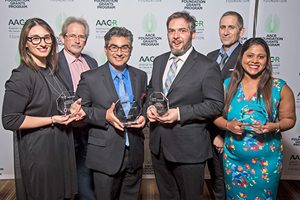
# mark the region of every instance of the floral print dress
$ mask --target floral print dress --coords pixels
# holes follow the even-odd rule
[[[227,199],[236,200],[244,199],[251,200],[275,200],[282,167],[282,152],[283,150],[281,138],[281,133],[274,133],[256,134],[251,128],[251,126],[246,126],[242,135],[240,136],[227,131],[225,135],[225,139],[223,160]],[[286,84],[283,80],[274,78],[272,88],[273,109],[272,118],[271,120],[268,117],[262,97],[258,98],[255,93],[249,100],[246,100],[241,85],[239,87],[230,105],[227,117],[228,121],[236,120],[251,124],[264,124],[271,121],[276,121],[278,117],[278,108],[280,100],[280,94],[282,87]],[[226,79],[224,83],[227,89],[230,79]]]

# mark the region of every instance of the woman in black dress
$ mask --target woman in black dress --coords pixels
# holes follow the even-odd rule
[[[19,52],[21,60],[21,65],[12,71],[12,75],[5,85],[5,93],[4,97],[2,119],[4,128],[14,131],[14,150],[15,172],[17,199],[32,200],[57,200],[70,199],[77,191],[76,175],[73,136],[71,130],[67,125],[77,118],[72,115],[60,115],[57,106],[57,99],[62,95],[68,95],[64,86],[60,80],[55,74],[57,67],[56,49],[57,43],[52,29],[46,22],[38,18],[33,18],[27,20],[22,29],[19,42]]]

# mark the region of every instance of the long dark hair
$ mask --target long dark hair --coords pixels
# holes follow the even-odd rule
[[[265,69],[263,71],[260,76],[260,79],[257,90],[257,96],[259,101],[260,99],[260,95],[262,95],[264,103],[265,104],[267,113],[268,113],[269,119],[272,119],[272,83],[273,79],[272,74],[272,66],[270,56],[270,51],[268,46],[266,42],[261,38],[249,38],[243,45],[240,53],[234,70],[231,76],[231,79],[228,86],[226,95],[225,96],[225,107],[224,112],[225,110],[225,116],[228,112],[229,106],[232,100],[235,95],[240,84],[244,76],[244,70],[242,66],[242,58],[244,54],[250,47],[254,45],[258,45],[262,46],[265,51],[267,55],[267,60]]]
[[[26,46],[28,34],[29,32],[33,27],[38,25],[42,27],[49,32],[52,38],[52,43],[51,50],[49,54],[46,58],[46,65],[49,66],[55,71],[57,70],[57,52],[56,54],[57,43],[56,39],[54,35],[54,32],[47,22],[39,18],[31,18],[26,21],[22,29],[20,34],[19,45],[19,52],[20,56],[21,64],[24,64],[29,67],[37,69],[39,67],[34,61],[31,56],[31,54]]]

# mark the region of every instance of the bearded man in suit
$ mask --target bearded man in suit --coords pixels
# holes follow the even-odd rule
[[[187,12],[174,12],[167,20],[167,33],[169,44],[171,51],[156,57],[153,63],[153,67],[152,76],[149,85],[149,92],[148,102],[153,92],[163,92],[169,101],[169,105],[170,109],[164,115],[160,116],[156,107],[152,105],[148,107],[147,112],[148,119],[150,120],[150,149],[152,153],[152,162],[160,195],[160,199],[167,200],[196,200],[203,199],[204,171],[206,160],[212,157],[212,151],[209,133],[207,129],[207,125],[210,120],[222,113],[223,107],[223,88],[221,75],[219,67],[216,62],[212,61],[202,54],[196,51],[192,46],[192,40],[195,36],[196,19]]]

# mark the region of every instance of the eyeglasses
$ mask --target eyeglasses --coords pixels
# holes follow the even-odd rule
[[[76,40],[78,38],[80,41],[85,42],[87,40],[87,36],[83,35],[69,34],[65,34],[66,37],[71,40]]]
[[[36,36],[28,37],[27,36],[27,40],[31,42],[32,44],[37,45],[41,43],[42,39],[43,39],[46,44],[52,44],[53,40],[52,41],[52,37],[51,35],[47,35],[43,37],[42,37],[35,35]]]
[[[111,44],[113,45],[111,45],[107,47],[111,52],[115,52],[119,51],[119,48],[122,52],[127,53],[131,50],[131,47],[128,45],[124,45],[120,47],[116,45]]]

